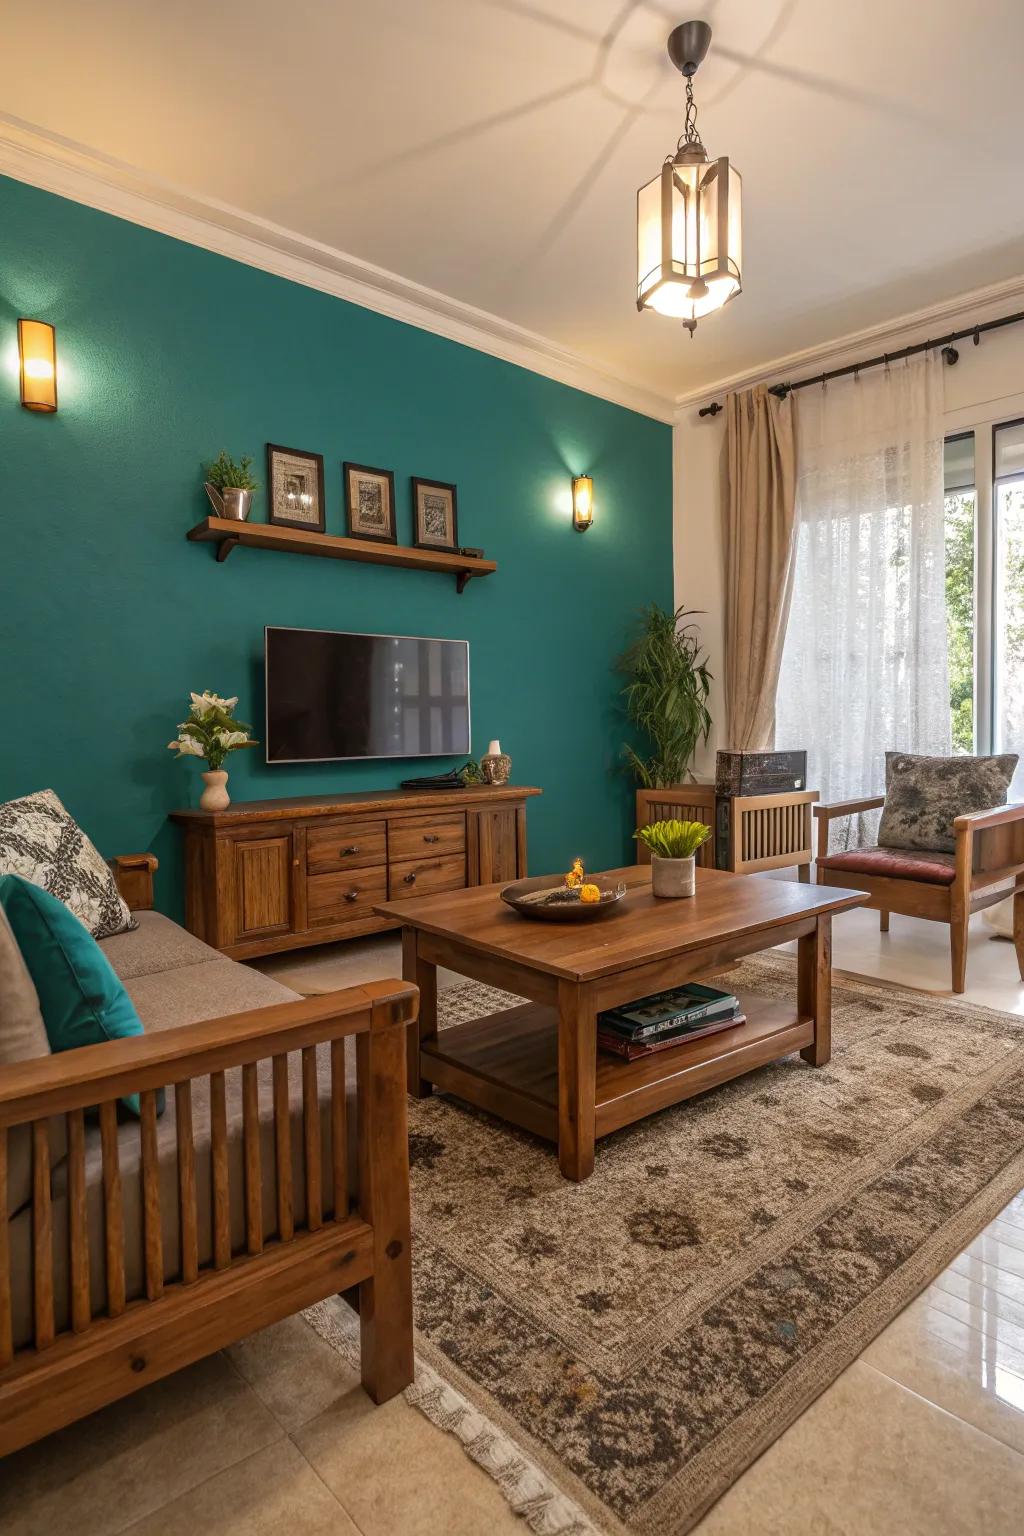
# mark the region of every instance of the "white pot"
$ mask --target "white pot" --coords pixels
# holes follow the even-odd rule
[[[692,897],[695,893],[695,856],[680,858],[668,858],[652,853],[652,890],[655,897],[672,898]]]
[[[201,809],[209,811],[218,811],[227,809],[231,802],[226,788],[228,773],[223,770],[209,770],[202,772],[201,776],[206,786],[201,795],[199,805]]]

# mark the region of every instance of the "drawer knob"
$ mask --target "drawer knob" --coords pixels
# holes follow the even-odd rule
[[[342,856],[349,856],[358,854],[360,850],[358,845],[349,845],[342,848],[341,853]]]
[[[403,877],[403,882],[410,885],[415,883],[416,879],[416,875],[415,872],[410,872]]]
[[[345,893],[345,900],[348,902],[355,902],[358,898],[359,892],[356,888]]]
[[[440,838],[438,834],[424,834],[424,842],[431,844],[439,842]]]

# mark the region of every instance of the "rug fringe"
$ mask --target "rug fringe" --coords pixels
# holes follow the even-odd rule
[[[523,1518],[535,1536],[600,1536],[600,1531],[568,1496],[561,1492],[517,1444],[426,1363],[416,1359],[416,1381],[403,1392],[406,1400],[439,1428],[457,1438],[466,1454],[495,1482],[515,1514]],[[353,1313],[347,1318],[329,1301],[305,1310],[302,1317],[317,1334],[353,1364],[358,1364],[358,1321]]]

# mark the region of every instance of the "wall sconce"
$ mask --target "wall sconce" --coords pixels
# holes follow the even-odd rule
[[[53,412],[57,410],[56,350],[54,327],[46,322],[21,318],[18,321],[18,336],[20,375],[20,400],[24,407],[32,411]]]
[[[593,483],[591,477],[585,475],[572,478],[573,527],[577,531],[586,531],[593,523]]]

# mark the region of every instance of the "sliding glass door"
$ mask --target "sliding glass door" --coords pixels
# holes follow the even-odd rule
[[[994,562],[993,601],[993,749],[998,752],[1015,751],[1024,756],[1024,421],[1014,421],[995,427],[993,435],[993,540]],[[1024,799],[1024,774],[1019,768],[1010,794]]]
[[[1024,420],[1013,420],[953,435],[945,444],[946,597],[950,671],[950,714],[954,752],[1018,752],[1024,759]],[[1024,800],[1024,767],[1019,767],[1009,797]]]

